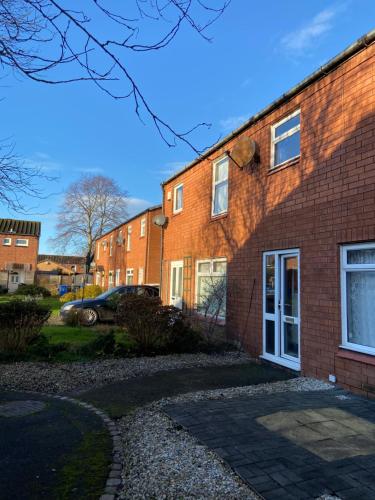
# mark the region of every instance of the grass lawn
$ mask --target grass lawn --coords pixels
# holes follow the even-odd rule
[[[79,327],[74,327],[62,325],[48,325],[44,326],[42,331],[46,336],[49,340],[49,343],[52,344],[67,343],[75,346],[82,345],[91,341],[98,337],[99,333],[95,329],[91,328]]]
[[[58,297],[49,297],[38,300],[38,303],[45,305],[51,308],[52,312],[52,314],[50,315],[57,317],[59,313],[59,311],[62,305],[62,303],[60,302]],[[18,300],[22,300],[26,297],[25,296],[19,295],[11,295],[5,294],[7,295],[1,295],[0,298],[0,303],[3,303],[18,299]]]

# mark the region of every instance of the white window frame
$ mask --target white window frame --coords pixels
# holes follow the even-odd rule
[[[173,213],[176,214],[180,213],[183,209],[184,201],[184,192],[183,183],[180,183],[174,187],[173,192]],[[177,191],[180,189],[182,189],[182,205],[180,208],[176,208],[177,196]]]
[[[119,286],[120,284],[121,273],[121,269],[116,269],[115,274],[115,286]]]
[[[15,241],[15,246],[24,247],[28,247],[29,245],[29,240],[25,238],[17,238]],[[24,241],[26,243],[19,243],[20,241]]]
[[[348,264],[347,259],[347,255],[348,251],[352,250],[375,249],[375,243],[364,243],[360,244],[344,245],[340,247],[341,289],[341,312],[342,334],[342,343],[340,347],[361,353],[375,355],[375,348],[367,346],[362,346],[359,344],[352,343],[348,341],[348,334],[347,323],[348,319],[347,314],[347,273],[353,271],[371,271],[375,272],[375,264]]]
[[[145,237],[146,231],[146,218],[142,218],[140,222],[140,237]]]
[[[127,231],[127,236],[126,249],[128,252],[131,251],[131,240],[132,230],[132,226],[128,226]]]
[[[126,271],[126,285],[130,286],[134,285],[134,268],[127,268]],[[131,284],[129,283],[128,282],[128,277],[131,276],[132,276],[133,279]]]
[[[113,236],[112,234],[110,238],[109,249],[109,256],[112,257],[113,253]]]
[[[300,157],[300,153],[293,157],[289,158],[283,162],[275,165],[275,145],[280,142],[300,131],[300,123],[291,129],[285,132],[281,135],[275,139],[275,132],[276,128],[296,116],[301,115],[301,111],[302,110],[298,109],[281,120],[275,124],[271,126],[271,169],[277,168],[295,159]]]
[[[144,283],[144,269],[145,268],[141,267],[139,268],[138,269],[138,285],[143,285]],[[142,281],[141,279],[142,276]]]
[[[13,273],[11,274],[10,275],[10,283],[13,284],[19,284],[19,274],[17,273]]]
[[[101,285],[101,274],[100,272],[96,272],[96,285],[99,286]]]
[[[219,257],[217,258],[196,260],[195,285],[195,303],[198,308],[198,276],[223,277],[224,276],[227,283],[227,273],[228,265],[227,258],[223,257]],[[224,274],[213,271],[213,264],[217,262],[226,262],[226,273]],[[210,263],[210,271],[208,276],[206,273],[199,272],[199,265],[203,263]],[[224,322],[227,316],[218,315],[218,319]],[[207,314],[208,317],[212,315]],[[227,296],[226,299],[227,301]]]
[[[212,175],[212,194],[211,209],[211,213],[212,217],[216,217],[220,215],[224,214],[228,212],[229,197],[229,157],[226,155],[218,159],[213,162]],[[227,208],[221,211],[215,212],[215,201],[216,187],[223,184],[227,183],[228,187],[227,192]],[[226,179],[220,181],[216,181],[215,176],[216,178],[216,166],[220,163],[225,161],[227,162],[227,175]]]
[[[113,287],[114,281],[114,275],[113,270],[109,270],[108,280],[108,284],[110,288]]]
[[[11,246],[12,238],[6,237],[4,238],[3,239],[3,246]]]

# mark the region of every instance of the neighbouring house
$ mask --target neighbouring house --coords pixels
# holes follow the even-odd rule
[[[6,289],[10,292],[15,292],[21,283],[30,284],[34,284],[41,228],[41,222],[10,219],[1,219],[0,221],[0,288]]]
[[[40,254],[38,257],[36,279],[37,284],[46,288],[51,291],[55,291],[59,285],[67,285],[70,287],[76,288],[82,285],[86,279],[86,283],[92,283],[92,273],[85,274],[86,258],[81,256],[50,255]]]
[[[210,286],[225,280],[227,290],[226,302],[221,305],[220,316],[230,335],[240,340],[249,353],[306,375],[331,380],[365,395],[375,394],[375,45],[375,30],[355,43],[240,127],[163,184],[163,213],[167,219],[163,232],[162,271],[162,294],[164,302],[200,312],[207,302]]]
[[[94,283],[106,289],[125,284],[139,284],[160,285],[161,228],[153,224],[153,218],[161,213],[161,206],[159,205],[145,210],[109,231],[95,242],[95,251],[93,271],[94,275]]]

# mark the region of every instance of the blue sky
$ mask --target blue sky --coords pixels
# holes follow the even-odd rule
[[[214,39],[210,44],[185,28],[169,47],[152,54],[139,54],[131,59],[131,70],[147,97],[159,114],[178,129],[185,130],[202,121],[212,123],[210,130],[202,129],[194,137],[197,146],[210,145],[228,133],[375,26],[375,2],[371,0],[355,0],[340,2],[290,0],[257,2],[249,0],[232,0],[231,4],[219,21],[210,28],[209,33]],[[135,115],[130,102],[113,101],[88,82],[63,86],[46,86],[9,75],[1,80],[0,95],[4,99],[0,104],[0,137],[11,137],[15,144],[17,153],[28,162],[42,167],[46,174],[57,177],[56,181],[42,183],[47,198],[39,201],[27,200],[32,210],[26,216],[10,212],[0,206],[1,217],[23,218],[42,221],[41,253],[51,251],[47,239],[54,234],[55,213],[65,188],[82,173],[100,173],[113,177],[129,194],[129,212],[133,214],[149,205],[159,203],[161,198],[160,183],[196,156],[189,148],[183,145],[168,149],[151,124],[142,124]]]

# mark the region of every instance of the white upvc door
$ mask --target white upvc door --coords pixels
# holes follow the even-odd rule
[[[170,291],[170,304],[182,310],[183,301],[182,297],[183,293],[183,261],[172,261],[171,264],[171,268]]]
[[[299,250],[284,250],[264,253],[263,262],[263,357],[267,359],[296,370],[300,370],[300,283]]]

